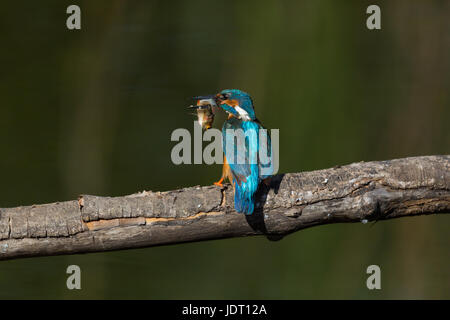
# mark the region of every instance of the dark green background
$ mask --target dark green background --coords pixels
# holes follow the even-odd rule
[[[0,23],[0,208],[75,199],[80,193],[116,196],[147,190],[161,191],[201,184],[209,185],[220,176],[220,165],[172,165],[170,133],[177,128],[192,128],[193,117],[186,110],[192,95],[214,93],[226,88],[239,88],[249,92],[254,100],[258,117],[268,128],[280,128],[280,172],[294,172],[318,169],[359,161],[381,160],[419,155],[448,154],[450,149],[450,86],[450,1],[213,1],[9,1],[2,3]],[[225,240],[95,254],[37,258],[0,262],[0,298],[204,298],[250,299],[349,298],[450,298],[449,216],[442,215],[399,219],[371,224],[339,224],[317,227],[298,232],[278,242],[271,242],[263,237]],[[74,3],[80,4],[82,12],[82,30],[69,32],[66,27],[66,7]],[[382,30],[370,31],[366,28],[366,9],[369,4],[379,4],[382,11]],[[382,274],[382,291],[369,291],[366,287],[366,267],[372,264],[380,265]],[[69,291],[66,287],[66,266],[78,264],[82,271],[82,291]],[[214,126],[222,127],[219,118]]]

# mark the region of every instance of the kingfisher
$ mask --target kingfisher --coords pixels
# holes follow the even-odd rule
[[[215,185],[222,187],[225,179],[228,179],[234,188],[234,196],[235,208],[238,213],[243,213],[250,216],[254,211],[255,207],[255,195],[261,182],[269,184],[271,175],[273,174],[271,141],[268,132],[256,117],[252,99],[248,93],[237,89],[226,89],[215,95],[214,99],[218,107],[222,109],[228,114],[228,118],[224,123],[222,129],[222,137],[224,157],[224,161],[221,178]],[[243,134],[241,139],[239,139],[239,134]]]

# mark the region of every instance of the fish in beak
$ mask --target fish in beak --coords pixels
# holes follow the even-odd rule
[[[196,104],[188,107],[190,109],[195,109],[197,113],[198,122],[201,127],[206,130],[211,128],[214,120],[214,108],[217,108],[217,104],[215,99],[215,95],[210,95],[206,96],[197,96],[192,99],[196,100]]]

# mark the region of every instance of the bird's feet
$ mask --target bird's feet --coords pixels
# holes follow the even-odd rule
[[[214,186],[215,185],[219,187],[223,188],[223,182],[224,178],[221,178],[218,182],[214,182]]]

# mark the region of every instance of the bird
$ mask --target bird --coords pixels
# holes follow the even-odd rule
[[[221,179],[213,184],[222,187],[224,179],[228,179],[234,188],[234,200],[235,210],[246,215],[252,215],[255,209],[255,195],[262,181],[268,185],[272,174],[272,152],[270,136],[267,131],[256,117],[254,108],[253,101],[249,94],[238,89],[225,89],[218,93],[214,98],[218,107],[224,110],[229,115],[222,127],[222,141],[224,156],[224,161]],[[264,155],[268,155],[263,160],[259,151],[266,147]],[[244,139],[236,138],[236,133],[240,131],[244,135]]]

